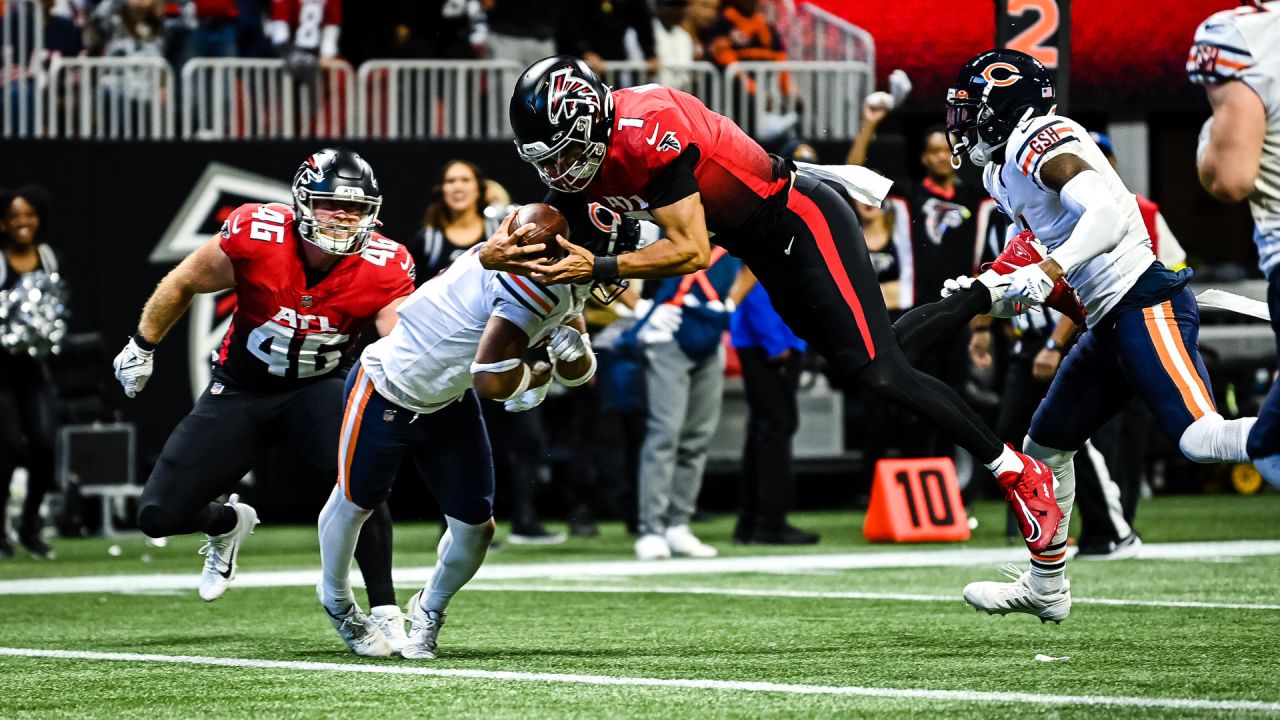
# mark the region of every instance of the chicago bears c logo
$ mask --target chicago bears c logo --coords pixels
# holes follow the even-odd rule
[[[1018,81],[1021,77],[1018,68],[1010,63],[1000,62],[989,64],[982,72],[982,77],[996,87],[1003,87],[1011,85]]]
[[[566,67],[552,73],[548,89],[548,115],[550,123],[554,125],[565,119],[571,119],[583,112],[597,113],[601,107],[601,100],[595,89],[583,79],[572,74],[572,67]]]

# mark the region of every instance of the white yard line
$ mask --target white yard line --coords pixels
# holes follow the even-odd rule
[[[636,577],[746,573],[789,573],[813,571],[997,565],[1006,562],[1026,562],[1026,551],[1019,548],[938,548],[912,551],[894,550],[839,554],[749,556],[709,559],[682,559],[646,562],[630,560],[583,562],[531,563],[493,563],[481,568],[475,579],[483,581],[544,580],[603,580]],[[114,592],[145,593],[189,591],[198,585],[198,574],[142,574],[0,580],[0,596]],[[1218,542],[1143,544],[1140,560],[1211,560],[1280,554],[1280,541],[1231,541]],[[319,578],[318,568],[302,570],[240,571],[234,584],[238,588],[266,588],[315,585]],[[1095,604],[1258,609],[1277,609],[1273,606],[1223,603],[1183,603],[1159,601],[1092,599]],[[426,583],[432,567],[397,568],[396,581],[405,584]],[[863,593],[849,599],[893,599],[931,601],[955,598],[940,596]],[[246,557],[252,564],[252,545]],[[358,573],[353,573],[353,582],[360,580]],[[198,566],[197,558],[192,554],[193,565]]]
[[[1014,704],[1130,707],[1169,710],[1194,710],[1280,713],[1280,702],[1125,696],[1067,695],[1009,692],[791,684],[769,682],[699,679],[676,679],[440,668],[409,665],[334,663],[148,654],[50,650],[0,647],[0,656],[87,661],[104,661],[343,673],[356,673],[514,682],[532,682],[603,686],[624,686],[790,694],[925,700],[941,702],[1000,703]]]

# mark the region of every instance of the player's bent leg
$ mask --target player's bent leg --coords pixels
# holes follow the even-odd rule
[[[390,655],[394,650],[385,634],[374,620],[364,613],[356,602],[350,584],[350,566],[360,528],[372,512],[347,499],[339,486],[335,486],[318,520],[322,567],[322,578],[316,589],[319,599],[334,628],[352,652],[363,657],[384,657]]]
[[[438,634],[445,620],[447,606],[453,597],[475,574],[483,562],[495,532],[495,524],[492,518],[478,524],[470,524],[453,517],[446,516],[448,528],[438,544],[438,558],[429,583],[411,598],[407,606],[410,627],[409,641],[401,651],[403,657],[411,659],[436,659],[438,650]]]

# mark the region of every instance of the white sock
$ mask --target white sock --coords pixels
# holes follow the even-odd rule
[[[1060,591],[1065,581],[1066,543],[1076,487],[1074,464],[1075,451],[1064,451],[1040,446],[1028,437],[1024,441],[1024,453],[1047,464],[1054,476],[1054,495],[1062,516],[1049,546],[1039,553],[1032,553],[1030,564],[1030,586],[1036,593],[1045,594]]]
[[[355,602],[350,581],[350,568],[361,527],[372,513],[347,500],[339,486],[335,486],[319,517],[318,525],[322,566],[321,595],[322,602],[333,612],[341,612]]]
[[[1207,413],[1188,426],[1179,440],[1179,447],[1186,457],[1197,463],[1232,462],[1250,462],[1246,449],[1248,437],[1257,419],[1256,417],[1240,418],[1228,421],[1217,413]]]
[[[484,523],[474,525],[446,516],[448,527],[438,546],[438,558],[431,578],[426,587],[425,610],[443,613],[455,593],[459,590],[473,577],[483,562],[494,533],[494,524],[492,518]]]
[[[1006,472],[1021,472],[1024,467],[1024,463],[1012,449],[1006,445],[1002,447],[1002,452],[993,462],[987,463],[984,466],[997,477]]]

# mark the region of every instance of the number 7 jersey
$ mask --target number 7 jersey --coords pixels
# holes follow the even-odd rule
[[[329,376],[343,365],[347,351],[384,306],[414,291],[414,265],[406,247],[375,233],[362,254],[343,257],[312,285],[308,285],[300,239],[295,230],[293,210],[288,205],[274,204],[244,204],[227,217],[221,232],[221,248],[233,264],[236,281],[234,310],[231,325],[213,355],[216,376],[241,388],[280,393]]]

